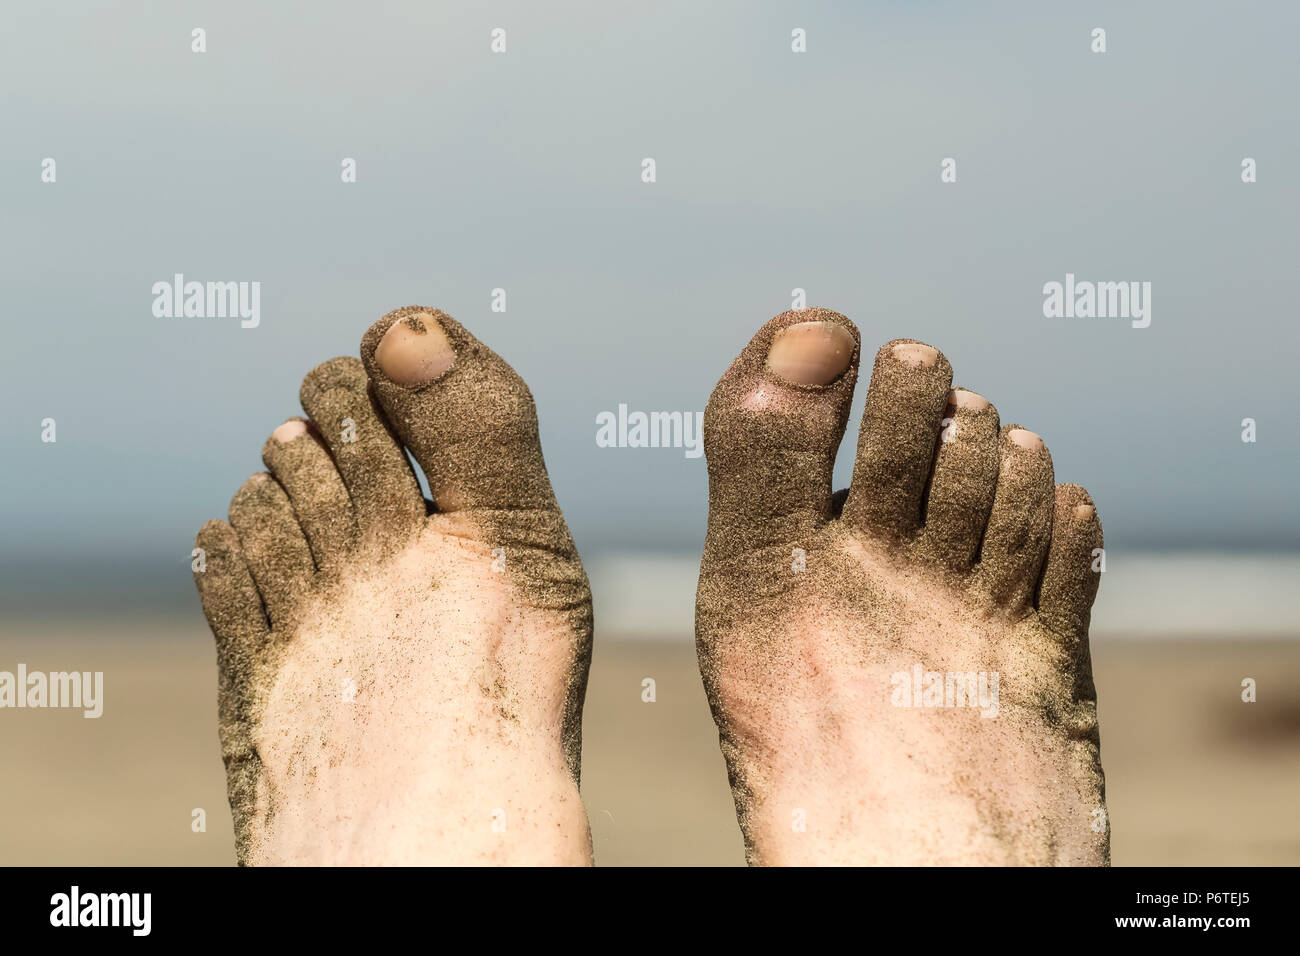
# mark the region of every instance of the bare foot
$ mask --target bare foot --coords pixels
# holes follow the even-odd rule
[[[514,370],[452,319],[435,310],[409,307],[385,316],[364,335],[361,360],[338,357],[315,368],[302,383],[301,402],[310,420],[293,419],[278,427],[262,451],[268,470],[246,481],[230,503],[230,523],[209,521],[196,538],[207,565],[195,578],[218,647],[220,731],[241,863],[590,863],[590,834],[578,791],[581,713],[590,654],[591,608],[587,580],[545,473],[531,394]],[[402,445],[410,450],[429,480],[437,510],[423,499]]]
[[[859,332],[847,318],[825,310],[809,309],[780,315],[763,327],[720,381],[709,402],[704,425],[710,489],[709,525],[697,599],[697,647],[751,863],[1106,864],[1109,842],[1087,629],[1099,576],[1091,570],[1103,537],[1096,511],[1082,487],[1054,484],[1051,458],[1039,436],[1013,425],[999,428],[996,410],[976,393],[951,389],[951,367],[935,348],[901,340],[881,348],[873,371],[850,490],[832,495],[832,465],[847,419],[857,373]]]

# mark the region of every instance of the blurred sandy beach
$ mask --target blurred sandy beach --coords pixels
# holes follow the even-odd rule
[[[1042,432],[1056,481],[1086,486],[1106,531],[1092,568],[1105,576],[1091,626],[1114,864],[1300,864],[1300,447],[1286,431],[1300,324],[1293,321],[1300,124],[1287,122],[1300,81],[1300,4],[1144,3],[981,3],[430,3],[390,0],[378,10],[337,2],[137,4],[69,1],[7,4],[0,59],[13,78],[1,99],[6,321],[0,392],[0,672],[103,671],[103,716],[87,720],[80,709],[0,709],[0,864],[233,865],[233,837],[217,736],[215,651],[191,581],[194,535],[265,462],[262,443],[302,406],[304,376],[332,356],[355,356],[367,326],[392,309],[419,302],[451,314],[528,383],[549,477],[592,583],[597,641],[586,703],[582,786],[599,865],[742,865],[744,849],[694,655],[694,603],[710,503],[701,428],[606,439],[605,416],[698,424],[717,382],[771,315],[827,306],[856,322],[860,372],[830,487],[851,483],[858,449],[887,451],[865,410],[876,350],[897,338],[942,348],[957,387],[988,397],[1002,422]],[[755,430],[754,474],[771,477],[770,515],[788,514],[803,491],[794,442],[771,441]],[[502,447],[510,428],[440,430],[430,415],[430,439],[469,461],[470,435]],[[759,386],[745,412],[808,410],[808,436],[818,433],[814,402],[778,401]],[[488,408],[516,408],[471,371],[477,357],[459,346],[458,368]],[[439,488],[442,508],[517,505],[518,501]]]
[[[69,710],[7,710],[0,714],[0,763],[6,775],[0,794],[0,864],[232,865],[231,826],[216,735],[214,650],[198,612],[125,618],[6,619],[0,641],[0,668],[104,670],[105,714],[95,721]],[[1300,640],[1138,640],[1110,637],[1093,642],[1115,864],[1300,864]],[[597,862],[606,865],[740,865],[744,857],[722,762],[689,640],[601,639],[598,633],[585,717],[583,796],[589,809]],[[1249,676],[1258,682],[1258,703],[1241,703],[1241,680]],[[654,677],[658,699],[642,703],[641,680]],[[193,809],[206,811],[206,832],[191,831]]]

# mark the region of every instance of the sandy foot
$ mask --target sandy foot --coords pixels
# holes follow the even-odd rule
[[[997,411],[977,393],[951,389],[951,366],[937,350],[917,342],[891,342],[876,356],[850,490],[832,495],[831,474],[857,377],[859,332],[847,318],[822,309],[785,313],[764,326],[718,384],[705,411],[705,443],[710,482],[709,526],[697,600],[697,648],[750,858],[753,863],[1106,864],[1110,847],[1087,632],[1102,531],[1092,500],[1078,485],[1054,485],[1050,455],[1038,435],[1013,425],[999,428]]]
[[[375,323],[362,341],[362,359],[336,358],[314,369],[303,382],[300,399],[308,416],[277,427],[262,453],[269,472],[255,475],[234,495],[228,522],[209,521],[196,538],[204,563],[194,576],[218,647],[221,737],[241,863],[590,863],[590,834],[578,791],[581,711],[590,656],[591,608],[588,583],[545,473],[531,394],[512,369],[453,320],[436,310],[408,307]],[[423,500],[402,446],[410,450],[429,480],[436,505]]]

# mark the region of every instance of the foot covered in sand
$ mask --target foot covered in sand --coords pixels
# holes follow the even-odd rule
[[[707,406],[704,433],[709,476],[709,522],[697,600],[697,648],[750,859],[754,863],[1105,864],[1109,843],[1087,630],[1103,533],[1090,497],[1077,485],[1055,485],[1050,455],[1039,436],[1015,425],[1001,426],[994,406],[974,392],[951,389],[952,367],[937,349],[902,340],[883,347],[875,359],[850,489],[832,494],[832,470],[858,376],[859,334],[848,318],[811,308],[778,316],[762,328],[719,382]]]
[[[255,474],[235,493],[227,522],[209,521],[197,536],[203,559],[195,578],[218,648],[220,727],[239,860],[246,863],[590,863],[590,836],[578,789],[581,712],[590,655],[591,605],[587,580],[546,475],[531,394],[514,370],[455,321],[436,310],[412,307],[392,312],[367,330],[360,359],[338,357],[315,368],[303,381],[299,398],[308,417],[278,426],[262,451],[268,473]],[[409,450],[427,477],[434,502],[424,500],[404,449]]]

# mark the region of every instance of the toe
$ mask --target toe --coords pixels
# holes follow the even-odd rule
[[[247,672],[269,634],[268,622],[256,585],[246,564],[235,530],[226,522],[213,520],[207,522],[197,534],[195,544],[201,559],[194,567],[194,577],[205,616],[213,632],[218,648],[218,661],[223,671],[242,674]]]
[[[221,752],[226,765],[230,804],[236,818],[236,835],[246,832],[243,822],[251,812],[257,777],[257,758],[251,735],[254,672],[267,647],[271,632],[253,578],[244,559],[235,530],[223,521],[210,521],[201,528],[193,544],[203,559],[194,565],[194,583],[217,645],[217,702],[220,722]],[[239,846],[241,860],[245,847]]]
[[[1099,586],[1103,543],[1102,528],[1095,506],[1087,492],[1078,485],[1066,484],[1055,487],[1055,504],[1051,540],[1038,598],[1039,615],[1052,631],[1067,637],[1075,638],[1087,634],[1091,608]]]
[[[861,426],[856,461],[843,517],[854,527],[885,538],[900,539],[910,537],[920,527],[925,489],[929,479],[952,380],[952,369],[947,359],[936,349],[915,341],[897,340],[884,346],[876,356]]]
[[[370,540],[399,543],[419,528],[426,514],[424,501],[410,463],[372,397],[364,368],[357,359],[344,357],[326,361],[304,377],[299,399],[329,450],[352,503],[356,523],[361,535]]]
[[[293,612],[309,589],[315,570],[309,547],[285,491],[269,474],[259,472],[246,481],[233,498],[229,510],[230,523],[236,532],[249,570],[265,605],[273,627],[281,627],[293,619]]]
[[[832,311],[814,308],[787,312],[766,323],[727,370],[710,397],[704,416],[704,441],[709,480],[709,518],[705,560],[724,560],[773,544],[799,543],[819,524],[832,517],[832,474],[836,452],[843,435],[856,379],[859,344],[857,328],[847,318]]]
[[[965,389],[954,389],[950,394],[941,427],[937,456],[926,499],[924,523],[918,546],[926,557],[956,571],[968,570],[974,561],[993,503],[999,466],[999,423],[996,408],[981,396]]]
[[[313,428],[301,419],[290,419],[276,429],[263,447],[263,461],[287,494],[299,523],[305,535],[317,568],[324,570],[336,568],[355,543],[357,532],[351,502],[344,484],[327,450]]]
[[[366,332],[361,347],[363,364],[385,415],[426,474],[435,504],[441,513],[471,510],[558,510],[541,451],[535,407],[528,386],[508,364],[443,312],[421,307],[408,307],[385,315]]]
[[[998,605],[1013,612],[1023,610],[1032,599],[1051,535],[1054,504],[1052,460],[1046,446],[1038,435],[1016,425],[1007,425],[1000,432],[1000,465],[994,499],[981,547],[974,585]]]

